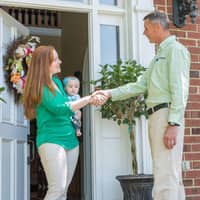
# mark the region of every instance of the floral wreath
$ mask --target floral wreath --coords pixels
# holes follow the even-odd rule
[[[15,102],[19,102],[22,96],[26,78],[27,72],[30,66],[31,58],[32,58],[32,54],[37,46],[40,42],[40,38],[35,36],[28,36],[26,37],[22,36],[17,39],[16,39],[8,46],[6,56],[5,76],[6,82],[8,86],[9,90],[14,92]]]

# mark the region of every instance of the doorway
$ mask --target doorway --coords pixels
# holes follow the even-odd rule
[[[58,77],[62,80],[65,76],[74,75],[79,78],[82,85],[84,79],[84,87],[81,87],[80,92],[81,97],[85,92],[85,88],[89,87],[89,83],[86,87],[85,77],[89,77],[87,57],[88,41],[88,14],[67,12],[61,12],[46,10],[40,10],[25,8],[14,8],[4,7],[2,8],[30,30],[31,35],[39,36],[41,41],[41,45],[51,45],[55,47],[62,61],[62,73],[58,74]],[[47,186],[45,176],[37,153],[34,149],[36,144],[30,142],[31,146],[30,178],[31,186],[31,200],[42,200],[47,190]],[[85,128],[84,127],[89,125],[83,122],[82,136],[79,138],[80,144],[80,154],[78,163],[75,174],[69,189],[68,196],[68,200],[77,200],[84,199],[85,188],[84,182],[86,182],[84,179],[84,166],[86,166],[83,159],[88,152],[85,152],[85,138],[89,133],[84,132]],[[30,122],[30,136],[29,141],[35,142],[36,129],[36,123],[34,120]]]

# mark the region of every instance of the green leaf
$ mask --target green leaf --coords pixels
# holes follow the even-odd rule
[[[100,72],[99,70],[100,77],[99,79],[90,81],[90,83],[102,89],[112,89],[131,82],[136,82],[139,76],[140,76],[144,73],[145,69],[144,67],[139,64],[134,60],[128,60],[124,62],[122,60],[118,60],[116,64],[110,64],[100,65]],[[133,125],[135,122],[134,117],[139,117],[142,115],[146,115],[145,96],[141,96],[137,97],[133,97],[122,101],[113,102],[110,100],[104,105],[101,107],[100,112],[102,113],[102,117],[104,118],[111,119],[117,122],[117,124],[121,125],[122,124],[126,124]]]
[[[7,102],[2,98],[0,96],[0,101],[4,102],[5,103]]]

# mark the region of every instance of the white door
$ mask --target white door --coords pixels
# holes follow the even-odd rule
[[[27,141],[28,128],[28,124],[24,117],[23,113],[23,109],[22,104],[18,105],[14,102],[14,98],[6,88],[6,91],[2,93],[2,97],[4,98],[7,103],[0,103],[0,200],[30,200],[29,184],[29,168],[28,159],[29,153]],[[21,35],[25,35],[29,34],[28,29],[11,17],[5,12],[0,8],[0,86],[6,86],[5,82],[4,77],[3,67],[5,64],[3,59],[6,51],[7,45],[15,38]]]

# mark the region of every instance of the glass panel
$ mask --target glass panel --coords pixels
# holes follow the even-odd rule
[[[100,27],[100,31],[101,39],[100,37],[101,51],[101,64],[115,64],[120,57],[119,49],[119,26],[109,25],[101,25]]]
[[[111,5],[117,5],[117,0],[100,0],[101,5],[102,4]]]

